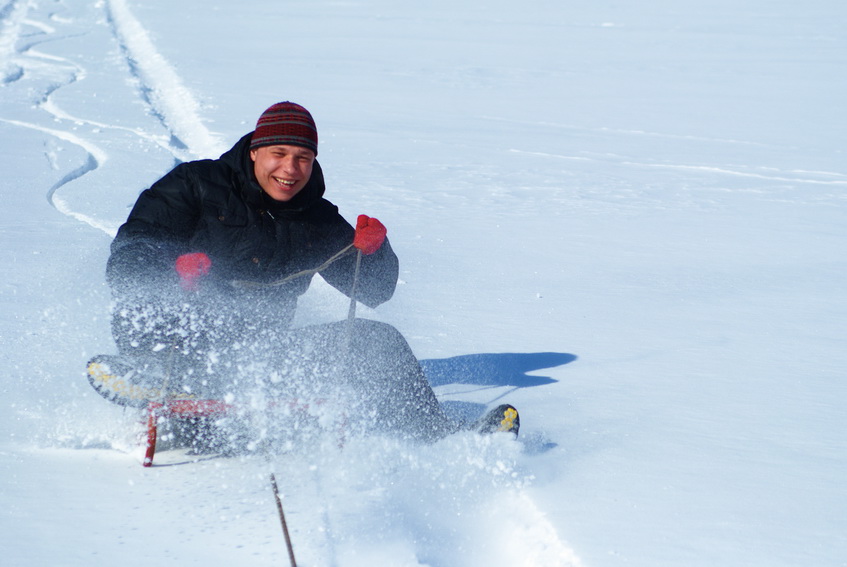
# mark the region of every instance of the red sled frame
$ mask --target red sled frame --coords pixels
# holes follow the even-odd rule
[[[172,417],[180,419],[186,419],[196,417],[221,417],[232,410],[232,405],[216,400],[171,400],[167,402],[149,402],[147,409],[147,435],[144,459],[141,464],[146,467],[152,466],[156,448],[158,433],[158,424],[160,419],[166,417]]]
[[[220,418],[233,413],[236,406],[219,400],[205,399],[198,400],[182,399],[183,400],[151,401],[147,405],[146,440],[144,456],[141,466],[152,467],[155,454],[158,436],[158,428],[160,421],[165,418],[186,419],[203,417]],[[345,445],[347,422],[347,416],[344,412],[340,417],[337,442],[339,449]],[[296,410],[308,411],[310,404],[299,400],[293,400],[280,404]],[[328,400],[320,399],[312,402],[319,406],[323,404]]]

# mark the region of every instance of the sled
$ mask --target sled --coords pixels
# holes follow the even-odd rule
[[[159,422],[164,419],[218,418],[225,415],[232,410],[232,406],[223,402],[215,400],[172,400],[164,402],[150,401],[146,410],[146,439],[144,457],[141,466],[148,467],[152,466],[157,444]]]
[[[214,399],[173,399],[164,401],[150,401],[147,406],[145,420],[146,427],[143,439],[144,456],[142,462],[143,467],[152,467],[156,453],[160,425],[167,420],[174,422],[196,419],[218,419],[228,416],[245,416],[246,412],[233,404]],[[301,419],[311,417],[313,421],[317,418],[309,413],[312,406],[322,406],[329,401],[320,398],[311,403],[299,400],[277,401],[270,404],[268,410],[275,410],[281,414]],[[342,413],[337,421],[337,428],[335,442],[340,449],[346,441],[347,420],[346,413]]]
[[[232,423],[245,425],[262,412],[255,407],[243,404],[239,405],[212,398],[191,394],[174,387],[169,388],[167,375],[157,368],[154,361],[139,361],[117,355],[97,355],[90,360],[87,367],[88,380],[94,389],[106,399],[121,406],[142,409],[141,423],[144,430],[141,435],[144,457],[142,463],[144,467],[152,467],[160,439],[160,427],[166,423],[174,426],[174,430],[188,433],[189,440],[192,422],[205,422],[204,428],[223,418],[232,418]],[[329,405],[330,400],[318,398],[308,400],[278,398],[271,401],[263,408],[286,435],[302,441],[305,425],[311,425],[323,432],[327,431],[317,412],[323,406]],[[333,421],[338,426],[337,441],[340,447],[344,442],[344,435],[347,424],[347,409],[342,403],[341,410]]]

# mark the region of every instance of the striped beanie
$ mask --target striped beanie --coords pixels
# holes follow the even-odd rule
[[[304,147],[313,151],[317,155],[318,136],[315,123],[309,111],[297,104],[290,102],[281,102],[273,105],[263,112],[258,121],[251,139],[250,149],[274,145],[292,145]]]

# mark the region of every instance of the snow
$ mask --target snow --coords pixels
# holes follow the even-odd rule
[[[0,543],[4,565],[279,565],[288,562],[267,474],[273,469],[280,483],[298,562],[303,565],[775,566],[847,564],[847,426],[845,369],[847,198],[845,80],[847,5],[836,1],[572,2],[432,2],[412,5],[384,0],[232,3],[192,0],[166,4],[128,0],[0,0],[0,220],[2,409],[0,413]],[[350,220],[362,212],[383,220],[401,260],[401,285],[391,303],[358,313],[394,324],[406,335],[444,401],[488,405],[507,400],[521,409],[521,440],[457,436],[426,448],[380,439],[319,453],[207,460],[183,466],[142,468],[131,439],[134,418],[90,391],[82,369],[89,356],[114,350],[109,333],[109,295],[103,275],[110,239],[140,192],[180,160],[216,156],[252,128],[260,111],[280,99],[304,103],[318,121],[328,195]],[[302,303],[300,322],[344,319],[347,301],[318,281]]]

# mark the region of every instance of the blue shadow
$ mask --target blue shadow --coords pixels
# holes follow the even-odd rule
[[[420,363],[432,387],[450,384],[470,384],[488,386],[512,386],[520,388],[540,386],[558,382],[554,378],[543,376],[530,376],[528,372],[560,366],[576,360],[576,355],[565,353],[544,352],[540,353],[507,353],[462,355],[445,359],[435,359],[421,360]]]

